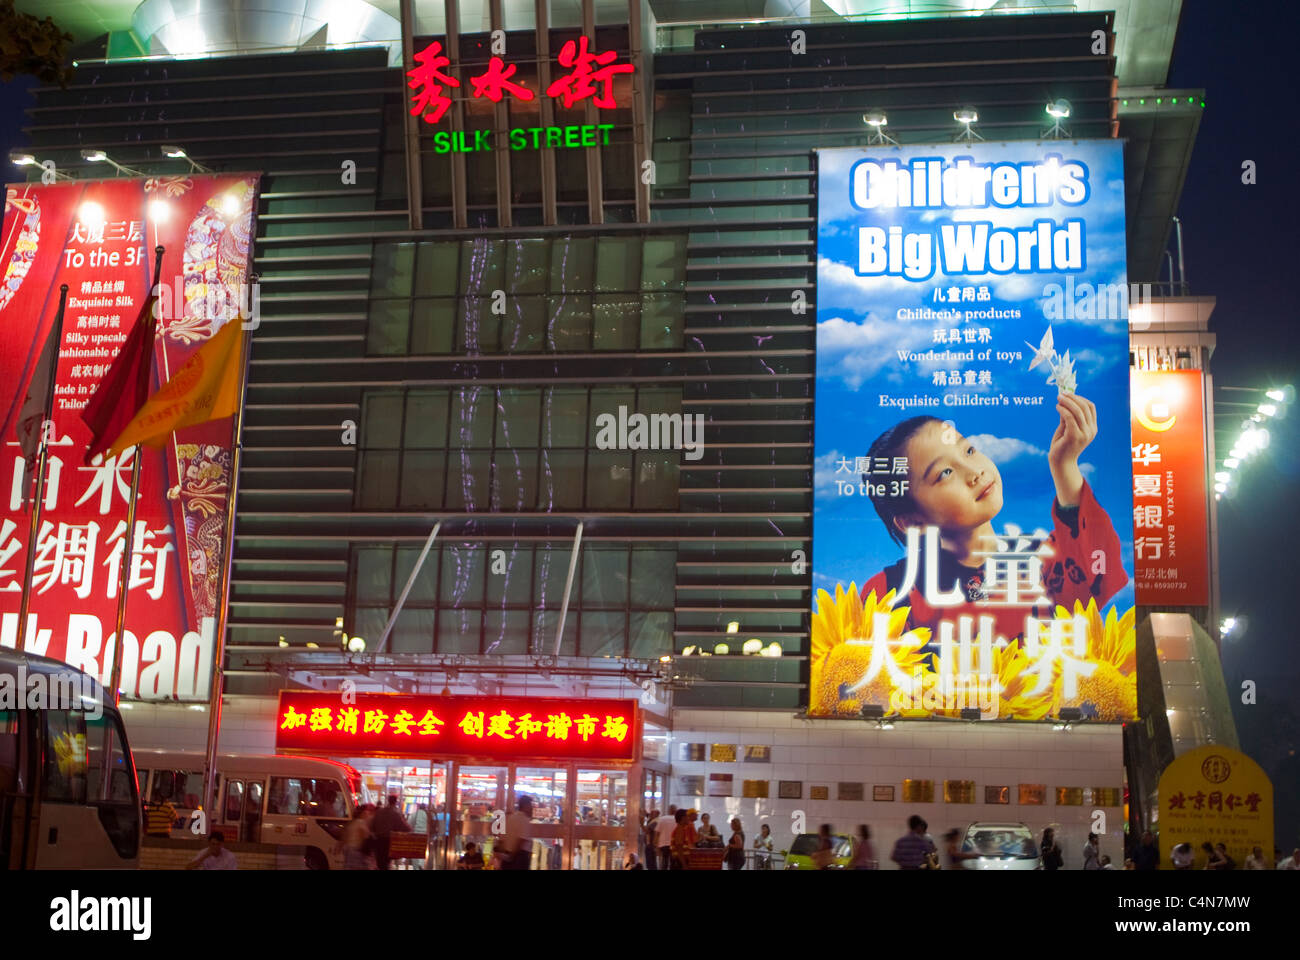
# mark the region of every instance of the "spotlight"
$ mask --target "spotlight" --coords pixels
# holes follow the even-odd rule
[[[726,632],[729,634],[735,634],[739,632],[739,628],[740,626],[739,621],[731,621],[727,623]]]
[[[89,148],[83,148],[80,153],[83,160],[94,163],[105,162],[114,168],[116,172],[133,176],[144,176],[142,171],[120,164],[109,157],[103,149]]]
[[[874,109],[862,115],[863,122],[873,129],[868,138],[868,145],[887,143],[897,145],[897,141],[883,132],[883,128],[887,125],[887,116],[883,110]]]
[[[1271,417],[1275,415],[1277,411],[1276,405],[1269,403],[1260,404],[1257,409],[1259,413],[1265,416]]]
[[[204,165],[196,161],[186,153],[183,147],[175,145],[161,145],[160,150],[164,156],[173,159],[185,159],[189,164],[191,173],[195,172],[196,170],[209,173],[213,172],[211,168]]]
[[[876,704],[863,704],[860,710],[860,715],[863,719],[872,720],[881,720],[884,715],[884,711],[883,706]]]
[[[1070,102],[1061,98],[1046,104],[1046,113],[1053,118],[1052,126],[1042,133],[1042,139],[1061,139],[1070,137],[1070,131],[1063,126],[1063,120],[1069,117],[1071,113],[1071,107]]]
[[[222,213],[226,216],[231,218],[235,217],[239,214],[241,206],[239,199],[232,194],[227,194],[222,198],[221,207]]]
[[[729,654],[729,646],[725,643],[719,643],[715,645],[714,654],[724,656]]]
[[[289,646],[289,645],[284,636],[280,636],[278,640],[278,646],[281,648],[285,648]]]
[[[8,154],[10,162],[16,165],[22,166],[35,165],[37,161],[36,157],[29,153],[16,149],[11,149]]]
[[[1220,482],[1225,483],[1229,480],[1230,476],[1227,472],[1220,471],[1215,473],[1215,480]]]
[[[1270,399],[1281,403],[1285,398],[1285,394],[1280,390],[1270,390],[1266,392],[1266,396]]]
[[[1230,457],[1224,461],[1224,465],[1230,469],[1238,468],[1240,461],[1237,457]]]
[[[763,648],[763,644],[761,640],[752,637],[743,644],[742,651],[745,655],[756,655],[760,654]]]
[[[963,129],[954,139],[955,142],[961,141],[984,140],[981,136],[972,129],[972,125],[977,122],[979,118],[977,110],[973,107],[967,106],[956,110],[953,114],[954,120],[961,124]]]
[[[363,638],[354,636],[348,640],[348,650],[353,653],[362,653],[366,648],[366,643]]]
[[[315,642],[307,642],[305,646],[309,649],[318,649],[319,645]]]
[[[148,213],[149,217],[154,223],[161,224],[166,223],[170,218],[171,209],[169,204],[162,200],[157,199],[150,202],[148,206]]]
[[[1059,710],[1058,719],[1068,724],[1082,719],[1082,712],[1081,708],[1073,707],[1064,707]]]

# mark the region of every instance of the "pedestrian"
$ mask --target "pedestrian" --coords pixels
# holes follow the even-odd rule
[[[931,857],[934,853],[933,845],[925,837],[926,823],[920,816],[913,814],[908,820],[908,832],[897,840],[891,854],[891,859],[903,870],[916,870],[927,869]]]
[[[1261,846],[1255,846],[1245,860],[1244,869],[1249,870],[1264,870],[1268,869],[1268,863],[1264,856]]]
[[[762,823],[760,829],[760,834],[756,837],[753,845],[755,850],[755,870],[771,870],[771,858],[773,850],[773,841],[768,823]]]
[[[823,870],[831,867],[834,861],[834,844],[831,824],[822,824],[819,829],[817,841],[817,849],[810,858],[815,869]]]
[[[1158,853],[1153,834],[1149,831],[1144,831],[1137,847],[1133,858],[1136,871],[1153,871],[1158,869]]]
[[[208,847],[185,868],[191,870],[197,869],[206,870],[237,870],[237,861],[234,855],[224,847],[224,834],[220,831],[212,831],[208,838]]]
[[[671,851],[672,837],[678,821],[676,815],[679,809],[674,805],[669,805],[667,814],[661,816],[657,819],[654,829],[655,844],[659,857],[659,870],[668,870],[672,868],[672,858]]]
[[[371,820],[370,829],[373,839],[373,845],[376,869],[384,871],[390,869],[391,859],[390,854],[391,836],[393,832],[411,832],[411,828],[398,808],[398,796],[390,795],[387,800],[387,806],[377,811]]]
[[[709,813],[703,813],[700,818],[700,825],[698,829],[698,845],[711,847],[722,846],[722,840],[719,831],[710,821]]]
[[[1055,831],[1050,827],[1045,829],[1040,846],[1043,869],[1051,871],[1058,870],[1063,867],[1063,856],[1060,846],[1055,839]]]
[[[1284,859],[1280,858],[1277,869],[1282,870],[1300,870],[1300,846],[1294,849],[1292,854]]]
[[[1193,868],[1193,861],[1194,857],[1192,848],[1190,843],[1185,842],[1175,846],[1171,852],[1171,860],[1175,870],[1189,870]]]
[[[1209,841],[1204,841],[1201,846],[1201,850],[1206,854],[1207,859],[1204,870],[1221,870],[1226,869],[1227,864],[1226,857],[1222,856]]]
[[[1095,870],[1100,869],[1099,856],[1100,856],[1098,839],[1098,835],[1091,831],[1083,849],[1083,870]]]
[[[866,825],[860,825],[858,829],[858,836],[851,864],[851,869],[860,870],[873,870],[878,869],[878,863],[870,837],[870,828]]]
[[[529,870],[531,866],[532,842],[530,838],[533,807],[531,797],[521,796],[517,803],[517,809],[506,818],[506,829],[501,841],[495,847],[493,851],[498,860],[497,867],[503,870]]]
[[[1221,863],[1220,870],[1235,870],[1237,865],[1235,859],[1230,856],[1227,852],[1226,847],[1222,842],[1215,845],[1215,851],[1217,858]]]
[[[373,838],[369,827],[375,811],[374,804],[363,804],[354,811],[353,817],[344,828],[342,844],[344,862],[343,870],[366,870],[375,869],[373,854]]]
[[[471,841],[466,843],[465,849],[458,861],[458,869],[469,870],[481,870],[485,869],[485,861],[483,855],[474,842]]]
[[[697,840],[697,835],[693,822],[696,811],[692,809],[679,809],[675,815],[676,823],[671,839],[671,869],[678,870],[683,870],[688,867],[691,850],[695,847]]]
[[[1100,864],[1099,869],[1106,870],[1114,870],[1118,869],[1114,865],[1109,855],[1102,855],[1100,858]],[[1125,869],[1129,869],[1128,864],[1132,864],[1132,860],[1126,860],[1126,864]]]
[[[953,828],[944,835],[945,845],[945,852],[949,869],[965,869],[962,865],[964,861],[979,858],[979,852],[963,850],[960,842],[961,832],[958,828]]]
[[[640,870],[645,869],[644,865],[639,862],[637,853],[629,853],[623,868],[625,870]]]
[[[657,870],[659,856],[656,839],[658,821],[661,815],[659,809],[651,809],[647,814],[642,831],[642,842],[644,849],[644,869]]]
[[[146,831],[149,836],[162,837],[170,837],[172,828],[177,818],[176,808],[166,798],[149,805],[146,816]]]
[[[739,818],[733,817],[730,822],[732,832],[727,845],[726,862],[730,870],[740,870],[744,868],[746,855],[745,850],[745,836],[742,829],[742,823]]]

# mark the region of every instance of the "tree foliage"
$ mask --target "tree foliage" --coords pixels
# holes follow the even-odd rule
[[[14,0],[0,0],[0,78],[7,82],[19,74],[30,74],[45,82],[66,86],[73,73],[67,62],[69,47],[73,39],[72,35],[63,31],[50,17],[39,19],[33,15],[17,12],[14,7]]]

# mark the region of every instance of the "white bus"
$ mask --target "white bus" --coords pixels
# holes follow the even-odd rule
[[[108,869],[137,867],[142,826],[140,804],[130,749],[118,711],[104,701],[104,690],[93,678],[61,662],[0,647],[0,811],[0,869]],[[100,799],[103,756],[108,755],[111,768],[109,800]]]
[[[308,869],[342,869],[342,856],[339,846],[343,829],[361,799],[363,787],[360,772],[344,764],[321,758],[286,756],[217,755],[217,810],[208,819],[209,830],[221,830],[227,841],[263,843],[302,848],[303,865]],[[192,838],[191,823],[203,791],[204,761],[203,753],[154,750],[135,751],[141,797],[150,805],[170,800],[178,815],[171,836]]]

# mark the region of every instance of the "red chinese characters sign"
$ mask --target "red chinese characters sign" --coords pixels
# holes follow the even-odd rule
[[[60,285],[69,288],[55,381],[48,464],[31,583],[26,650],[62,660],[107,682],[110,674],[134,450],[85,462],[90,433],[80,414],[121,347],[157,279],[152,276],[155,246],[164,246],[151,392],[174,373],[251,298],[246,281],[257,175],[225,175],[8,185],[0,241],[0,421],[11,422],[22,405],[58,309]],[[125,698],[207,700],[211,678],[233,426],[230,418],[177,431],[162,450],[144,450],[130,568],[120,687]],[[0,646],[16,646],[31,514],[24,504],[23,455],[11,427],[0,445]]]
[[[1138,604],[1160,606],[1203,606],[1209,603],[1208,546],[1208,514],[1202,372],[1188,371],[1133,371],[1131,378],[1135,570],[1136,599]]]
[[[385,694],[358,694],[345,701],[341,695],[310,691],[281,691],[275,747],[339,756],[467,756],[499,759],[532,758],[631,761],[638,757],[637,705],[635,700],[584,700],[506,697],[452,697]]]
[[[557,77],[547,86],[546,95],[560,103],[564,109],[571,109],[589,100],[599,109],[614,109],[617,105],[613,91],[616,77],[633,73],[635,69],[631,63],[619,63],[616,51],[595,52],[591,47],[587,37],[564,43],[558,58],[559,67],[552,71]],[[427,123],[435,124],[442,120],[453,102],[450,91],[462,87],[461,82],[446,71],[452,64],[440,41],[435,41],[414,55],[416,66],[407,72],[412,115],[422,116]],[[519,66],[507,63],[500,56],[493,56],[481,73],[468,77],[471,97],[500,103],[506,94],[521,101],[533,101],[536,97],[534,91],[512,79]]]

